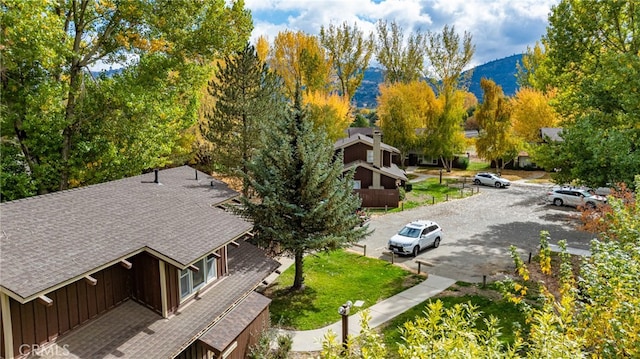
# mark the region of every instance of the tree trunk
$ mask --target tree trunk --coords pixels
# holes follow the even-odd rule
[[[446,172],[451,172],[452,170],[452,164],[453,160],[447,159],[446,159],[442,156],[441,155],[441,160],[446,170]]]
[[[297,249],[294,254],[295,262],[295,273],[294,282],[291,288],[293,290],[300,290],[304,288],[303,262],[304,260],[304,251],[300,249]]]
[[[75,113],[76,97],[79,87],[80,68],[75,60],[71,68],[70,73],[70,85],[65,112],[66,126],[63,131],[63,141],[61,149],[61,166],[59,190],[64,190],[68,189],[70,176],[70,169],[69,160],[71,155],[72,139],[73,134],[76,123]]]

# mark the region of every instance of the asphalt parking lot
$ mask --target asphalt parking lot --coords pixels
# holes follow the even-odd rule
[[[510,189],[497,189],[492,187],[480,186],[480,193],[464,199],[454,200],[395,213],[373,216],[368,226],[374,232],[359,243],[366,245],[367,255],[391,261],[390,255],[385,254],[387,241],[407,223],[413,220],[422,219],[435,221],[443,228],[444,236],[439,247],[423,250],[417,257],[433,265],[429,267],[422,266],[422,271],[461,281],[480,283],[484,275],[488,280],[501,279],[505,273],[513,273],[514,265],[509,252],[509,246],[514,245],[519,249],[522,259],[526,261],[530,252],[535,255],[539,246],[540,231],[545,230],[550,233],[550,243],[555,244],[564,238],[570,248],[589,249],[589,243],[594,235],[577,230],[578,211],[572,208],[549,205],[544,202],[544,197],[549,186],[513,183]],[[403,257],[395,256],[395,262],[417,271],[418,265],[412,256]],[[351,247],[355,251],[363,252],[363,248]]]

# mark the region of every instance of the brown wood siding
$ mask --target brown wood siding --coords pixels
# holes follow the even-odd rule
[[[0,312],[0,357],[5,358],[5,346],[4,331],[2,319],[3,314],[1,309]]]
[[[91,275],[99,281],[95,287],[90,285],[83,279],[77,281],[47,294],[49,298],[53,300],[53,305],[46,307],[35,300],[22,304],[10,298],[11,317],[14,347],[14,355],[19,357],[21,345],[43,344],[54,340],[59,336],[79,326],[99,314],[103,313],[129,298],[130,288],[129,272],[118,264]],[[110,278],[110,287],[121,287],[117,296],[111,293],[111,299],[107,301],[105,295],[106,277]],[[100,293],[102,298],[96,297]]]
[[[132,270],[132,298],[162,315],[162,305],[160,285],[159,260],[146,252],[142,252],[131,258],[130,261],[133,265]]]
[[[390,167],[391,163],[391,160],[392,156],[391,152],[382,150],[382,166],[385,167]]]
[[[24,342],[21,335],[23,334],[22,328],[21,307],[19,303],[12,299],[10,299],[10,309],[12,326],[13,340],[13,346],[15,355],[19,354],[19,348]]]
[[[165,263],[165,270],[167,294],[167,299],[168,315],[176,312],[178,308],[180,303],[179,286],[179,276],[180,270],[176,267],[168,263]]]
[[[393,189],[397,188],[396,181],[394,178],[383,175],[381,175],[381,185],[386,189]]]
[[[361,189],[355,191],[359,195],[362,200],[362,207],[373,208],[383,208],[386,206],[390,208],[394,208],[398,207],[399,201],[399,189]]]
[[[235,342],[237,342],[237,346],[230,354],[227,358],[230,359],[242,359],[247,358],[251,348],[253,346],[257,343],[262,332],[264,332],[269,326],[270,321],[269,314],[269,307],[267,306],[240,334],[236,339],[229,344],[230,347]],[[214,350],[217,359],[228,348],[226,348],[220,352]],[[197,343],[201,343],[198,340]]]
[[[373,174],[371,170],[362,167],[358,167],[355,172],[354,175],[354,180],[359,180],[361,183],[361,188],[365,189],[372,185],[373,184],[372,179]]]
[[[343,163],[347,164],[353,162],[358,161],[362,161],[366,162],[367,158],[367,150],[373,150],[372,146],[369,146],[362,143],[356,143],[350,146],[349,146],[344,149],[344,156]]]
[[[217,265],[218,279],[222,278],[228,274],[227,269],[227,254],[226,247],[224,247],[220,249],[215,252],[221,256],[218,260]]]
[[[208,350],[200,341],[196,341],[188,347],[175,357],[175,359],[208,359],[207,354]],[[215,357],[218,358],[218,356]]]
[[[361,189],[367,189],[373,185],[373,172],[366,168],[358,167],[354,175],[354,180],[361,180]],[[381,174],[380,185],[386,189],[397,189],[396,183],[396,179],[385,175]]]

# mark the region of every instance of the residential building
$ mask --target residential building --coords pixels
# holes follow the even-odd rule
[[[224,206],[239,195],[222,182],[189,167],[182,166],[100,184],[28,198],[1,204],[0,261],[0,355],[5,358],[32,356],[42,358],[245,358],[249,347],[269,321],[269,299],[253,291],[279,264],[245,239],[251,235],[252,224],[226,210]]]
[[[398,167],[400,150],[381,142],[381,132],[373,131],[373,138],[358,132],[346,138],[338,140],[334,145],[334,150],[343,152],[344,172],[354,169],[354,189],[361,198],[363,207],[397,207],[399,202],[399,189],[408,180],[403,170]]]

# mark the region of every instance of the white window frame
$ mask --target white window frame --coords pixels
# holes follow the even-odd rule
[[[217,258],[213,254],[209,254],[205,259],[205,266],[207,269],[207,273],[205,278],[205,282],[209,282],[214,280],[217,279]]]
[[[353,183],[353,189],[361,189],[361,180],[354,180]]]
[[[178,273],[179,279],[180,298],[185,298],[189,296],[190,295],[190,291],[185,294],[183,294],[183,290],[182,292],[183,286],[182,281],[186,276],[187,282],[187,287],[190,288],[192,287],[191,280],[190,270],[186,268]]]
[[[195,294],[196,292],[207,284],[217,280],[217,257],[212,253],[197,260],[193,264],[195,267],[200,261],[202,267],[199,272],[202,272],[203,280],[202,282],[194,287],[194,274],[198,275],[201,273],[196,273],[188,268],[183,269],[178,273],[179,279],[178,283],[179,287],[180,300],[183,301]],[[186,276],[187,282],[187,291],[183,291],[183,280]]]
[[[373,150],[367,150],[366,156],[367,156],[366,162],[369,163],[373,163],[374,159],[374,154]]]

